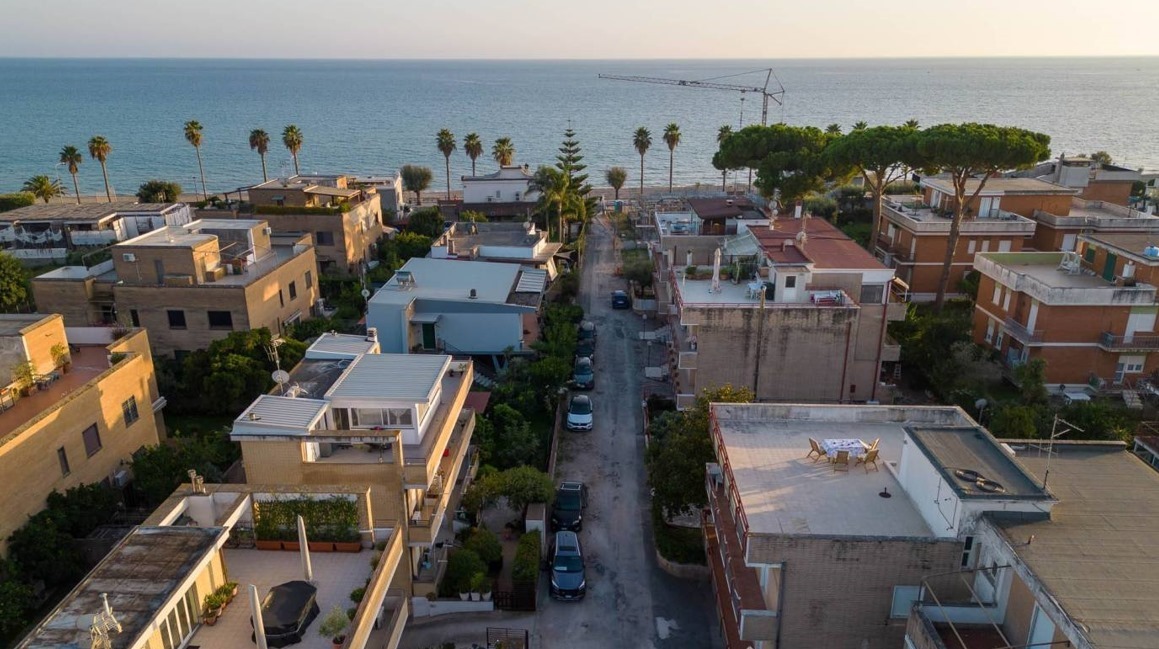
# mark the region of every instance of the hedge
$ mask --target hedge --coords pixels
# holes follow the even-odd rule
[[[494,533],[484,527],[477,527],[472,530],[463,547],[474,552],[494,571],[499,569],[502,564],[502,545]]]
[[[474,552],[468,549],[458,549],[451,554],[439,591],[442,596],[449,597],[470,591],[472,581],[477,574],[486,574],[487,567],[483,560]]]
[[[537,530],[524,534],[519,540],[512,568],[512,579],[515,584],[537,584],[539,575],[541,560],[541,533]]]
[[[15,192],[17,193],[0,194],[0,212],[8,211],[35,204],[35,196],[28,192]]]
[[[340,203],[339,205],[331,207],[280,206],[276,205],[260,205],[254,206],[254,213],[260,215],[334,215],[350,211],[351,207],[350,203]]]
[[[358,511],[356,501],[337,496],[322,500],[316,500],[303,498],[260,502],[254,503],[255,537],[260,540],[277,540],[290,541],[297,540],[297,516],[301,515],[305,522],[307,538],[312,541],[351,542],[360,540],[358,529]]]

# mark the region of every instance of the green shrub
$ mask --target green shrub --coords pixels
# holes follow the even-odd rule
[[[35,204],[35,196],[28,192],[15,192],[17,193],[0,194],[0,212],[8,211]]]
[[[0,638],[10,637],[22,629],[29,622],[28,616],[33,606],[33,592],[31,588],[13,579],[5,579],[0,582]]]
[[[440,593],[444,596],[449,596],[470,591],[472,581],[477,574],[487,572],[487,566],[475,552],[465,548],[454,551],[449,558],[447,568],[440,586]]]
[[[516,553],[512,567],[512,579],[515,584],[538,584],[541,562],[541,534],[538,530],[524,534],[519,540]]]
[[[349,596],[349,599],[356,604],[361,603],[365,595],[366,587],[359,587],[352,590]]]
[[[351,208],[350,204],[341,201],[337,206],[327,207],[311,207],[264,205],[260,205],[254,206],[254,213],[260,215],[333,215],[348,212]]]
[[[493,571],[502,565],[502,545],[494,533],[484,527],[477,527],[472,530],[463,548],[474,551]]]
[[[313,541],[352,542],[360,539],[358,531],[358,511],[356,501],[337,496],[328,499],[318,500],[299,498],[255,503],[255,538],[262,540],[297,540],[297,517],[301,514],[305,523],[307,538]]]
[[[666,523],[658,505],[654,504],[652,508],[653,534],[658,552],[666,559],[676,563],[702,565],[706,565],[706,557],[702,532],[700,528],[686,528],[673,526]]]

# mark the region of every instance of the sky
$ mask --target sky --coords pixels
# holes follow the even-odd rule
[[[881,2],[853,0],[419,0],[0,0],[4,29],[0,57],[106,57],[440,59],[829,58],[1020,56],[1159,56],[1159,41],[1152,26],[1159,24],[1159,0],[938,0]]]

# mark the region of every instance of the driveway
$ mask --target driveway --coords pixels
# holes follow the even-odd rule
[[[639,341],[643,320],[631,311],[610,309],[610,292],[627,288],[625,281],[613,275],[617,264],[611,227],[605,218],[593,219],[589,232],[580,299],[587,318],[597,324],[596,387],[592,393],[595,421],[592,433],[563,433],[557,463],[557,479],[585,481],[589,488],[589,501],[581,542],[587,555],[587,597],[580,603],[556,602],[547,597],[545,583],[534,633],[543,649],[631,647],[647,648],[714,647],[716,620],[709,583],[676,579],[657,567],[651,536],[649,498],[644,469],[641,400],[644,344]]]

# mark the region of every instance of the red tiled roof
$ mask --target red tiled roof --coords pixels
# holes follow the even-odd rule
[[[803,251],[796,241],[801,229],[802,220],[788,217],[774,219],[774,229],[761,228],[749,228],[771,260],[777,263],[795,263],[812,262],[817,269],[885,269],[884,265],[872,255],[829,222],[821,218],[804,219],[807,237]]]

